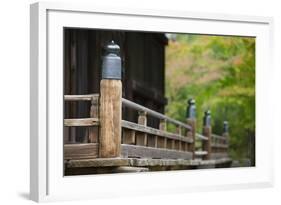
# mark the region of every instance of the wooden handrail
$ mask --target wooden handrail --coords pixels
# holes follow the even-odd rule
[[[96,99],[99,98],[99,94],[86,94],[84,95],[64,95],[64,100],[67,101],[90,101],[94,99],[95,97]]]
[[[123,105],[136,110],[139,111],[145,112],[149,115],[160,119],[161,120],[165,120],[169,122],[185,128],[191,131],[192,127],[179,121],[178,121],[167,116],[158,112],[152,110],[136,103],[126,99],[122,98],[122,105]]]
[[[205,136],[201,134],[197,133],[196,134],[197,139],[204,140],[208,140],[208,137]]]
[[[226,140],[227,138],[226,137],[217,135],[212,133],[212,138],[218,138],[216,139]]]
[[[99,119],[95,118],[77,118],[75,119],[64,119],[64,126],[70,127],[81,126],[95,126],[99,125]]]
[[[229,147],[228,145],[220,144],[216,143],[212,143],[211,146],[215,148],[224,148],[225,149]]]

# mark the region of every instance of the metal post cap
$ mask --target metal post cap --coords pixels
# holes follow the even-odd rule
[[[187,118],[194,119],[196,118],[196,109],[195,100],[191,98],[192,99],[190,99],[186,102],[188,103],[186,115]]]
[[[205,115],[211,115],[211,111],[210,110],[206,110],[208,111],[205,111]]]
[[[107,44],[104,48],[107,54],[108,53],[112,53],[118,55],[119,55],[120,51],[120,46],[118,44],[114,44],[116,43],[112,40],[111,42]]]
[[[191,105],[195,104],[195,100],[191,98],[186,102],[190,105]]]
[[[203,121],[203,125],[205,126],[209,126],[207,127],[211,126],[211,112],[212,111],[209,110],[205,111]]]
[[[229,125],[228,121],[224,121],[223,124],[223,129],[224,133],[228,133],[229,129]]]
[[[112,40],[111,42],[107,44],[104,48],[105,50],[105,54],[102,59],[102,79],[112,79],[121,80],[121,59],[119,55],[120,51],[120,47]]]

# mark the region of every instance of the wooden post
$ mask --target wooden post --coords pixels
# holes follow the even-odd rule
[[[203,123],[203,135],[209,139],[202,142],[203,144],[203,150],[209,152],[203,158],[204,160],[208,160],[211,159],[211,155],[212,149],[211,145],[212,141],[211,137],[212,133],[211,124],[211,113],[208,109],[208,111],[206,111],[204,116]]]
[[[102,79],[100,85],[100,126],[99,149],[99,158],[105,158],[120,157],[121,149],[121,122],[122,114],[121,110],[122,104],[121,100],[122,94],[121,71],[121,60],[118,55],[120,51],[120,47],[112,41],[105,48],[106,53],[103,58],[102,69]]]
[[[195,148],[196,130],[196,108],[195,101],[194,99],[190,99],[188,100],[187,113],[186,111],[187,124],[191,126],[191,131],[188,131],[187,134],[188,138],[190,135],[193,141],[190,147],[190,150],[188,151],[191,151],[193,155],[193,159],[195,159]]]
[[[147,134],[145,133],[137,132],[136,135],[136,145],[147,146]],[[148,113],[140,111],[139,113],[138,120],[138,124],[145,126],[147,125],[147,118],[146,114]]]
[[[90,116],[92,118],[98,118],[99,106],[99,102],[98,98],[93,96],[91,101]],[[88,142],[91,143],[97,143],[98,141],[98,127],[94,126],[95,127],[89,127],[88,132],[89,130]]]

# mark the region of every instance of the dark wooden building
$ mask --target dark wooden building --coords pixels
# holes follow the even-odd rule
[[[165,96],[165,47],[168,41],[164,34],[160,33],[137,32],[123,31],[99,30],[76,29],[66,28],[64,31],[64,95],[74,95],[94,93],[99,93],[99,86],[101,78],[101,66],[104,46],[113,39],[119,45],[121,50],[120,54],[122,61],[122,73],[123,97],[156,111],[163,113],[165,105],[167,102]],[[89,102],[71,102],[65,105],[65,118],[89,117]],[[81,128],[75,128],[75,130],[65,132],[64,137],[67,138],[75,137],[77,141],[81,141],[84,137],[85,133],[85,129]],[[123,110],[123,118],[132,121],[137,121],[137,115],[131,110]],[[149,118],[148,125],[154,127],[158,126],[158,120]]]

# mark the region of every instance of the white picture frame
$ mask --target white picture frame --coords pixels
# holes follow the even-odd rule
[[[267,94],[272,90],[270,80],[272,76],[271,69],[273,40],[273,19],[268,17],[241,16],[206,13],[187,12],[114,8],[98,8],[94,5],[59,3],[44,3],[31,4],[30,27],[31,81],[30,88],[31,125],[30,144],[30,198],[35,201],[51,201],[55,200],[90,199],[105,197],[183,192],[240,188],[263,187],[272,186],[273,182],[273,132],[269,114],[265,110],[271,104]],[[165,172],[118,174],[63,177],[63,139],[62,135],[63,121],[63,91],[62,87],[63,73],[62,53],[63,27],[96,28],[106,28],[117,29],[191,33],[252,36],[256,36],[256,166],[247,168],[219,169],[196,170]]]

